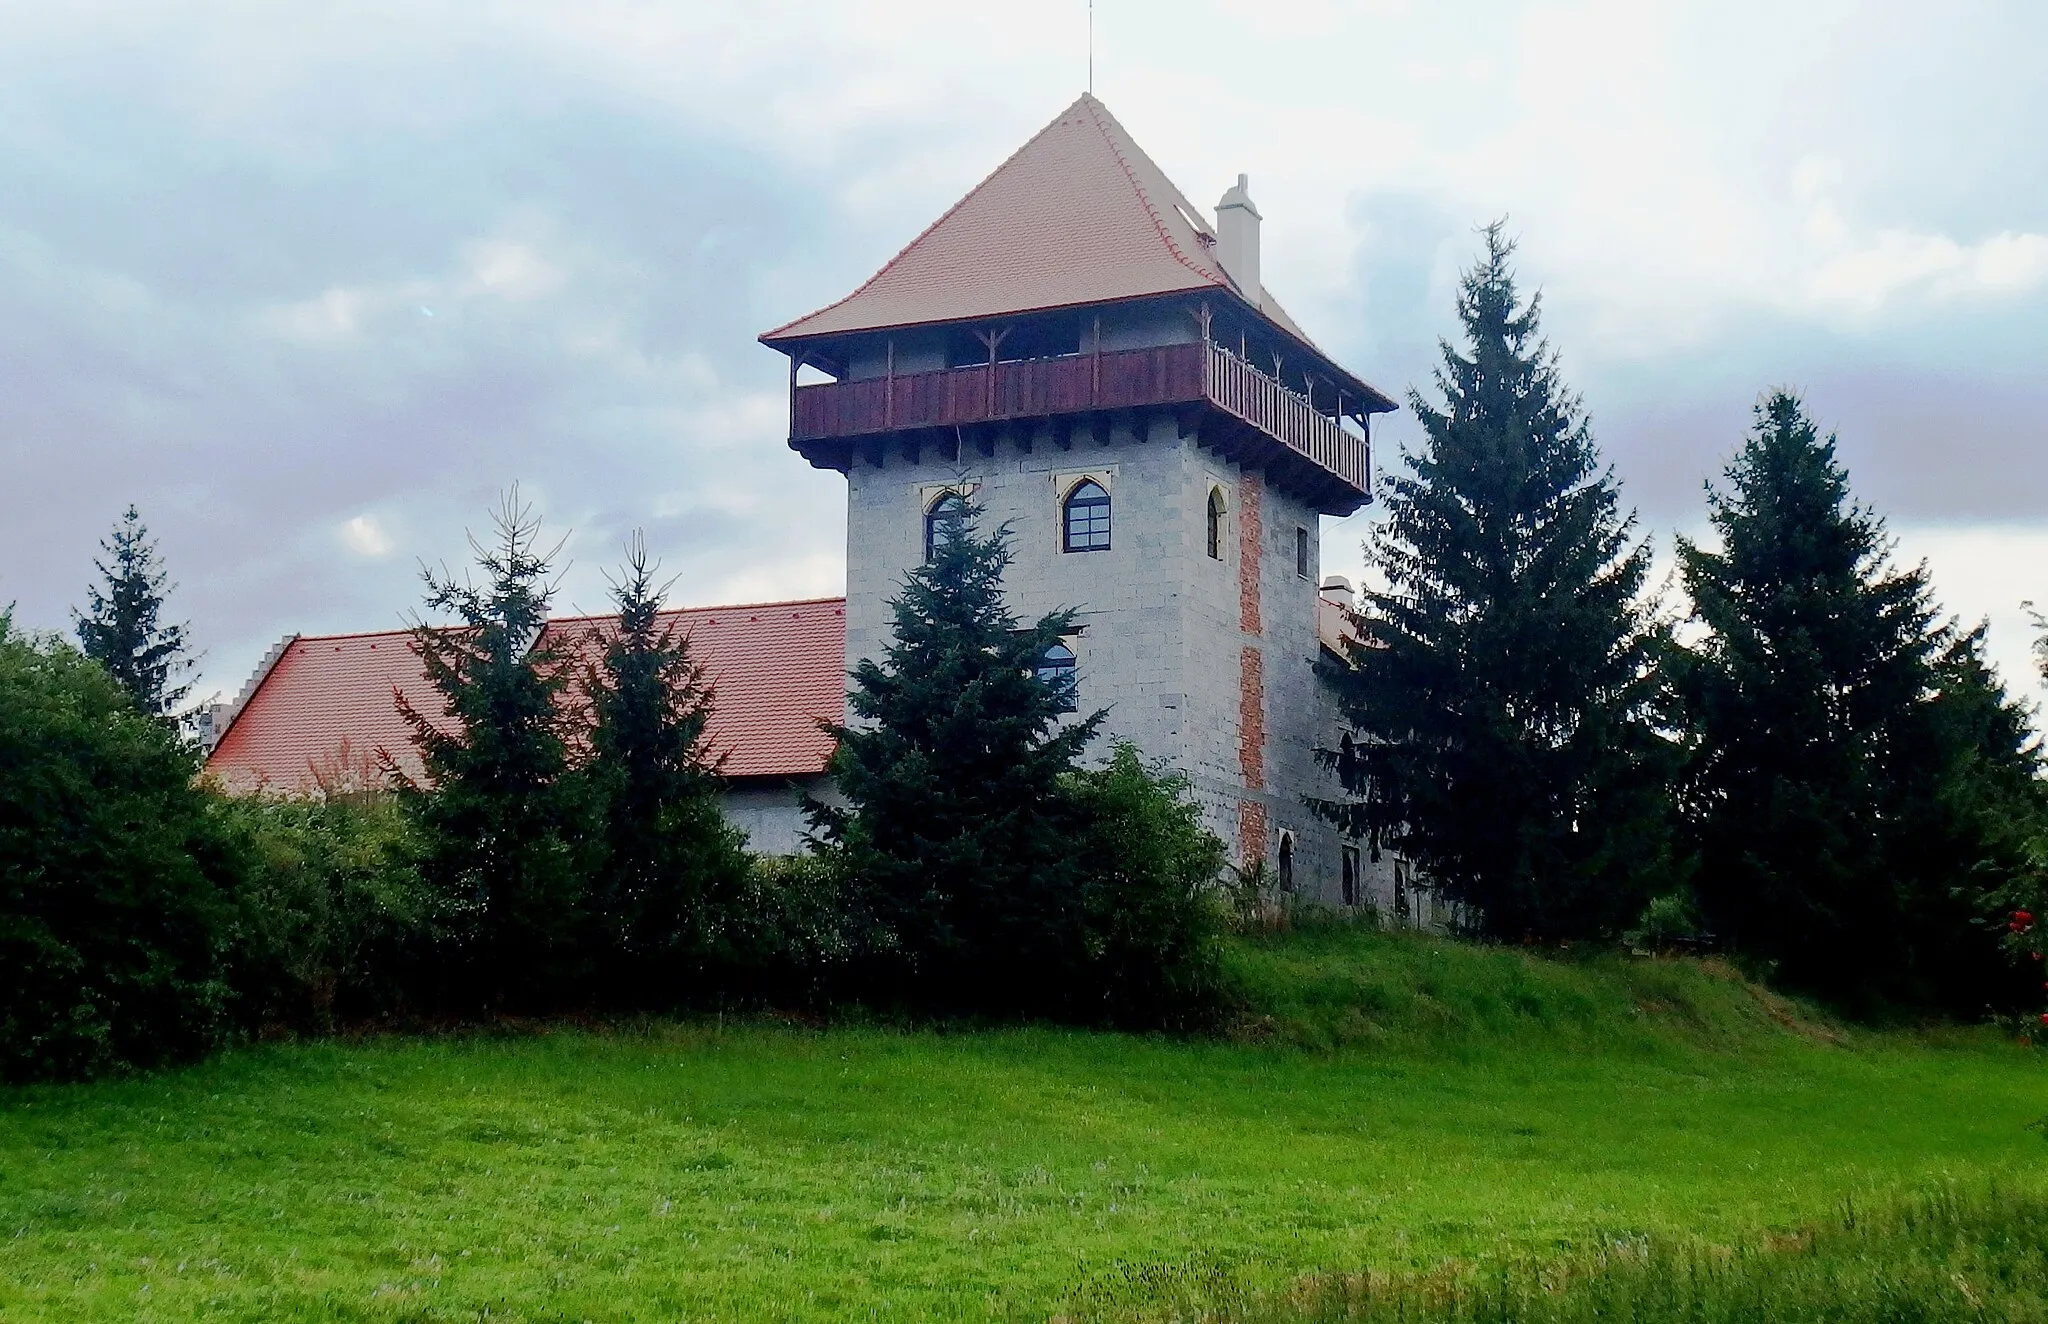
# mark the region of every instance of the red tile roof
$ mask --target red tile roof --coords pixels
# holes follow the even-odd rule
[[[427,683],[406,631],[298,638],[290,642],[255,686],[208,757],[206,768],[233,791],[302,792],[335,773],[367,773],[379,748],[390,750],[411,773],[419,771],[393,693],[401,691],[420,712],[439,713],[440,699]],[[707,735],[712,747],[725,755],[724,772],[731,777],[800,777],[821,774],[833,744],[815,723],[844,719],[844,598],[685,609],[663,614],[690,638],[692,656],[704,666],[715,694]],[[607,630],[616,617],[575,617],[550,621],[548,634],[565,642]]]
[[[1213,229],[1098,100],[1084,94],[853,293],[826,308],[762,335],[765,342],[983,317],[1197,290],[1237,288],[1212,254]],[[1248,300],[1299,339],[1308,339],[1272,300],[1258,292]]]

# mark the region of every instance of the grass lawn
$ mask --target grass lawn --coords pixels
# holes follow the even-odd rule
[[[1273,1285],[1303,1273],[1544,1252],[1632,1233],[1740,1240],[1944,1182],[2048,1187],[2048,1145],[2024,1126],[2048,1110],[2048,1061],[1974,1033],[1883,1035],[1830,1029],[1728,977],[1689,962],[1555,961],[1422,939],[1327,931],[1243,946],[1235,956],[1258,1009],[1243,1042],[1186,1042],[1038,1029],[961,1033],[711,1025],[263,1047],[146,1080],[0,1091],[0,1320],[933,1318],[1042,1317],[1065,1310],[1130,1265],[1191,1265]]]

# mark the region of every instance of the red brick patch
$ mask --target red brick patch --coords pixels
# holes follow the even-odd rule
[[[1240,546],[1238,572],[1240,592],[1240,620],[1242,631],[1256,635],[1262,633],[1260,594],[1262,562],[1262,479],[1258,473],[1247,471],[1240,476],[1238,487]]]
[[[1264,719],[1263,664],[1261,650],[1247,644],[1241,652],[1239,735],[1239,759],[1245,786],[1255,790],[1263,789],[1263,751],[1266,735]]]
[[[1262,802],[1241,799],[1238,808],[1239,859],[1242,866],[1247,867],[1264,858],[1267,832],[1266,808]]]

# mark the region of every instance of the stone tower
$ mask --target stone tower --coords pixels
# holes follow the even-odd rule
[[[1258,282],[1260,217],[1241,174],[1210,221],[1171,184],[1097,99],[1084,95],[850,296],[761,337],[790,358],[791,446],[815,465],[843,472],[849,489],[846,638],[848,666],[886,642],[889,600],[962,493],[1014,528],[1015,563],[1006,584],[1013,610],[1026,619],[1065,605],[1081,609],[1079,631],[1045,661],[1049,672],[1071,671],[1079,710],[1110,709],[1106,730],[1189,774],[1209,822],[1241,860],[1264,858],[1299,892],[1336,903],[1387,892],[1391,880],[1310,814],[1304,799],[1335,790],[1314,757],[1341,737],[1315,667],[1336,613],[1319,595],[1319,517],[1349,515],[1369,499],[1369,418],[1396,405],[1317,348]]]

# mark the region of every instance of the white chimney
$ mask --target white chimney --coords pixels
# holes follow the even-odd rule
[[[1218,258],[1225,271],[1236,284],[1242,296],[1255,306],[1262,304],[1262,289],[1260,279],[1260,214],[1248,196],[1248,176],[1240,174],[1235,185],[1224,194],[1216,208],[1218,247]]]
[[[1348,611],[1355,609],[1355,593],[1352,585],[1346,577],[1333,575],[1325,579],[1320,588],[1320,594],[1324,599],[1338,604]]]

